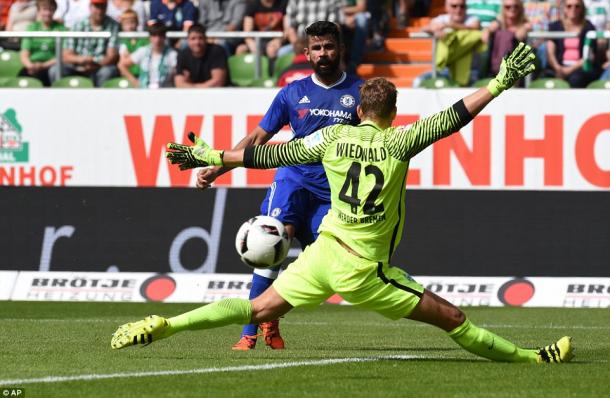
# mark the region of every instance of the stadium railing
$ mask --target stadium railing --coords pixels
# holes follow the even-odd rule
[[[110,38],[111,32],[28,32],[0,31],[0,38],[47,38],[45,37],[55,38],[56,42],[56,57],[60,67],[62,58],[62,43],[64,38]],[[262,40],[267,39],[284,37],[282,32],[206,32],[208,38],[254,38],[256,43],[256,51],[255,78],[259,80],[262,76]],[[578,37],[578,32],[560,32],[539,31],[528,33],[527,42],[530,43],[537,39],[561,39]],[[425,32],[413,32],[409,34],[409,38],[418,39],[432,39],[432,55],[431,62],[433,79],[437,77],[436,62],[436,57],[437,38],[430,34]],[[119,32],[118,38],[149,38],[148,32]],[[586,39],[591,40],[597,38],[601,38],[610,39],[610,31],[591,31],[586,34]],[[181,32],[169,31],[166,37],[171,38],[182,39],[187,37],[186,32]],[[585,46],[583,54],[583,58],[587,59],[590,54],[590,46]],[[528,87],[532,80],[531,75],[527,75],[524,86]]]
[[[62,44],[64,39],[69,38],[110,38],[112,32],[75,32],[71,31],[59,32],[28,32],[0,31],[0,38],[54,38],[56,57],[59,66],[60,74],[62,67]],[[256,51],[254,55],[256,59],[255,68],[255,75],[258,80],[262,75],[261,57],[262,53],[262,39],[267,39],[283,37],[283,32],[211,32],[206,32],[207,38],[219,38],[223,39],[236,38],[254,38],[256,45]],[[118,38],[149,38],[148,32],[118,32]],[[169,31],[166,36],[171,39],[183,39],[187,37],[187,32],[181,32]]]

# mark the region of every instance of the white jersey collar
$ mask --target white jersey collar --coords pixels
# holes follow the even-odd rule
[[[311,75],[312,81],[317,85],[323,88],[328,89],[332,88],[340,84],[345,81],[346,77],[346,72],[343,72],[340,78],[334,83],[330,85],[326,85],[320,81],[318,79],[315,73]]]

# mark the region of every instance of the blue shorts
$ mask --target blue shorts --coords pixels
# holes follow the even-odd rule
[[[285,224],[290,224],[294,225],[296,232],[296,237],[300,242],[302,247],[309,245],[317,238],[319,226],[323,218],[328,212],[330,208],[330,201],[321,199],[313,194],[295,179],[281,177],[275,179],[269,188],[260,209],[261,214],[273,217]]]

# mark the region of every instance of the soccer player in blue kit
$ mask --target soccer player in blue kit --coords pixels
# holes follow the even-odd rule
[[[233,149],[239,149],[264,144],[286,124],[290,125],[295,138],[302,138],[324,127],[339,124],[357,125],[360,121],[355,110],[360,103],[359,88],[363,82],[357,77],[346,74],[341,67],[341,58],[344,50],[339,28],[335,23],[319,21],[312,24],[305,30],[308,41],[305,53],[315,73],[310,76],[294,82],[283,88],[276,96],[260,124]],[[261,214],[272,216],[284,224],[290,238],[296,237],[304,248],[317,238],[319,224],[330,208],[330,190],[322,163],[309,164],[279,168],[261,206]],[[278,276],[278,268],[254,271],[249,299],[256,298],[266,290]],[[284,349],[284,342],[279,332],[279,319],[260,325],[266,345],[274,349]],[[244,326],[240,340],[231,348],[235,350],[254,350],[257,341],[258,325]],[[199,171],[197,177],[197,187],[205,189],[220,175],[230,170],[229,168],[207,168]]]

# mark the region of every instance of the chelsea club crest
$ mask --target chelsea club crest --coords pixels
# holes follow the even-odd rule
[[[339,99],[341,105],[346,108],[350,108],[354,106],[355,104],[355,100],[353,96],[348,94],[344,94],[346,95],[341,96],[340,101]]]

